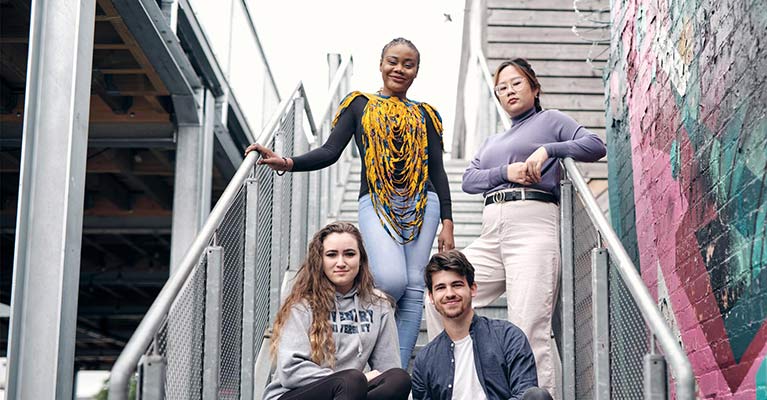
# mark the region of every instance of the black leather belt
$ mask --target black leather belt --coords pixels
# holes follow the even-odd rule
[[[527,190],[510,190],[508,191],[500,191],[489,194],[485,199],[485,206],[496,203],[501,203],[509,201],[524,200],[533,200],[554,203],[559,203],[553,194],[541,191]]]

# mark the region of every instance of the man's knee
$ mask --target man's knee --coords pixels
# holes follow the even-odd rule
[[[535,387],[531,387],[525,391],[522,397],[522,400],[554,400],[550,394],[547,390],[541,388]]]

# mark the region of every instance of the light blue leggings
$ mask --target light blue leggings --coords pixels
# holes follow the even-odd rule
[[[424,286],[423,271],[429,259],[440,220],[440,208],[438,196],[433,192],[428,192],[428,199],[423,222],[420,233],[414,240],[404,245],[399,244],[389,236],[379,220],[369,196],[365,195],[359,199],[359,227],[364,241],[376,287],[393,297],[397,304],[396,319],[399,339],[402,367],[406,369],[419,333],[423,308]]]

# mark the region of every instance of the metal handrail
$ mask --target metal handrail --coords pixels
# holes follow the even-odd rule
[[[628,255],[620,240],[601,211],[583,176],[571,157],[563,160],[569,178],[580,195],[590,219],[606,243],[611,256],[615,258],[617,268],[633,299],[640,310],[645,321],[655,337],[668,360],[676,380],[676,395],[678,399],[695,399],[695,383],[691,365],[686,355],[676,342],[670,329],[666,324],[651,295],[632,260]]]
[[[589,189],[585,179],[572,158],[565,158],[563,162],[566,172],[583,201],[586,210],[593,224],[606,242],[611,256],[615,258],[618,272],[625,283],[633,300],[640,310],[643,318],[655,337],[668,360],[676,380],[676,395],[678,399],[695,399],[695,380],[691,365],[686,355],[676,342],[670,329],[664,320],[634,264],[614,231],[599,207],[595,198]],[[478,49],[476,57],[482,68],[485,83],[491,91],[494,90],[491,75],[487,66],[487,62],[482,52]],[[510,119],[501,106],[498,100],[494,97],[495,108],[506,130],[511,127]]]
[[[137,364],[153,339],[155,333],[160,327],[164,319],[199,260],[215,231],[222,221],[237,195],[240,188],[251,173],[258,157],[257,152],[251,152],[245,158],[219,199],[176,270],[169,278],[117,359],[111,371],[109,390],[109,398],[116,400],[127,400],[127,395],[130,376],[135,370]],[[282,100],[279,106],[263,129],[258,137],[258,143],[269,143],[274,135],[282,117],[298,96],[306,97],[303,82],[299,82],[289,96]],[[340,67],[331,83],[331,90],[337,90],[346,72],[351,65],[351,56]],[[315,126],[322,126],[322,118],[316,123],[311,117],[311,109],[308,102],[304,102],[304,109],[307,114],[313,137],[318,137],[319,132]],[[332,111],[332,97],[328,102],[327,108]],[[324,117],[331,111],[327,111],[323,113]]]
[[[494,97],[495,86],[492,74],[490,72],[486,57],[481,49],[476,49],[475,59],[479,63],[480,69],[484,79],[483,80],[495,100],[493,102],[496,111],[500,117],[505,129],[509,129],[511,126],[511,122],[509,116],[503,109],[498,99]]]
[[[313,119],[313,114],[309,102],[304,102],[304,109],[307,115],[310,126],[310,132],[307,132],[307,138],[310,143],[317,138],[320,132],[323,122],[330,118],[336,105],[333,100],[332,94],[337,92],[347,73],[347,70],[350,70],[353,64],[353,58],[350,56],[343,60],[330,83],[328,91],[329,95],[323,103],[321,109],[323,111],[318,119]],[[305,89],[301,81],[290,96],[292,98],[297,93],[306,98]],[[309,137],[308,133],[311,133],[311,137]],[[263,143],[263,141],[258,142]]]
[[[109,398],[113,400],[127,400],[127,393],[130,376],[134,371],[141,356],[148,347],[153,339],[155,332],[159,329],[173,302],[180,292],[218,226],[222,221],[227,211],[235,199],[240,188],[252,171],[258,156],[256,152],[252,152],[246,157],[219,199],[176,270],[169,278],[143,318],[113,366],[110,377]],[[262,139],[268,139],[278,125],[281,116],[291,104],[291,96],[282,101],[277,111],[262,131]]]
[[[351,56],[345,58],[339,66],[335,75],[329,86],[328,93],[331,94],[336,92],[339,88],[347,72],[346,71],[351,68],[353,60]],[[320,119],[317,120],[318,124],[327,119],[329,119],[336,106],[333,101],[332,95],[327,97],[323,108],[321,108],[322,112]]]

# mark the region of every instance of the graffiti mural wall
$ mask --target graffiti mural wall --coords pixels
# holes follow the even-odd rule
[[[611,55],[606,75],[611,216],[619,234],[639,265],[644,279],[656,297],[671,308],[666,313],[693,365],[701,398],[746,399],[767,399],[767,223],[767,2],[760,0],[653,1],[639,0],[616,0],[612,2]]]

